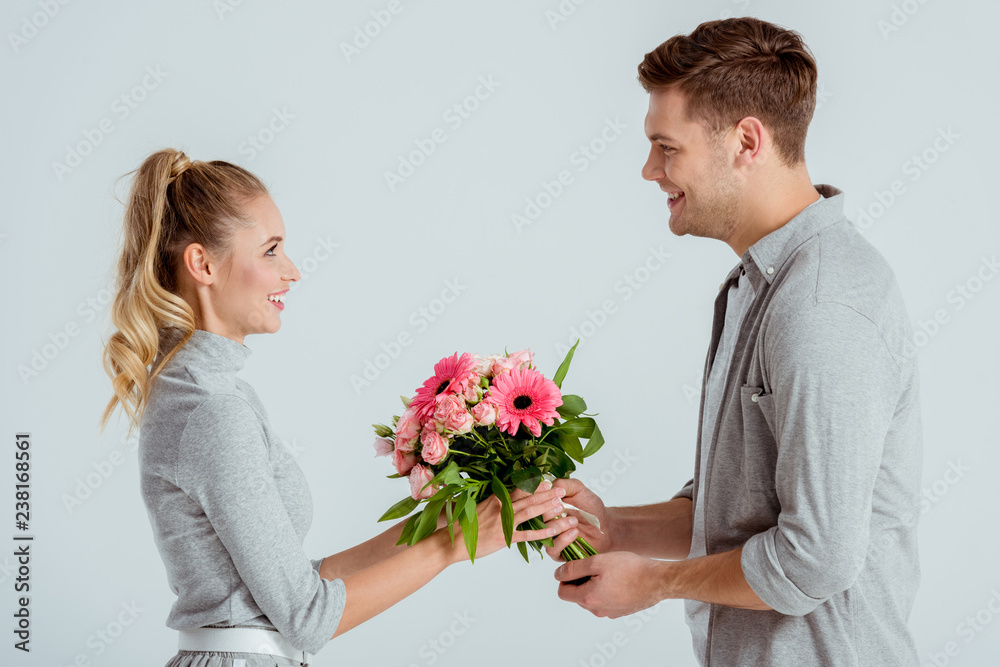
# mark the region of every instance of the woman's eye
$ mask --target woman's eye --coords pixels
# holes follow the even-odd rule
[[[271,254],[274,249],[276,248],[277,244],[275,244],[264,254]]]

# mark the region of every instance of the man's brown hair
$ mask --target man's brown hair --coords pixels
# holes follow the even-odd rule
[[[804,161],[806,133],[816,106],[817,70],[814,57],[798,33],[752,17],[740,17],[702,23],[689,35],[675,35],[645,55],[638,67],[638,79],[647,93],[677,86],[685,95],[687,120],[703,122],[714,140],[748,115],[758,118],[770,132],[779,160],[788,167]]]

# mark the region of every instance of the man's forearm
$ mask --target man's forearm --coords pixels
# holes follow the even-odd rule
[[[746,581],[741,565],[742,547],[734,550],[677,562],[664,562],[654,564],[660,574],[659,581],[661,588],[658,595],[662,599],[691,599],[738,608],[760,610],[771,610],[770,606],[763,602]]]
[[[613,533],[612,538],[615,550],[632,552],[649,558],[672,559],[677,560],[686,558],[690,551],[692,532],[693,513],[691,500],[687,498],[676,498],[666,502],[652,505],[629,507],[612,507],[607,509],[613,525]]]

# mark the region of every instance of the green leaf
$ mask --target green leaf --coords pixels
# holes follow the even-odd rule
[[[474,563],[478,537],[478,515],[473,511],[470,518],[464,513],[459,516],[459,520],[467,550],[469,554],[471,562]]]
[[[527,551],[526,543],[522,541],[517,543],[517,547],[525,561],[530,563],[530,560]]]
[[[437,521],[444,503],[445,499],[441,499],[429,501],[422,512],[410,541],[410,544],[413,545],[433,533],[437,525]]]
[[[552,379],[556,386],[561,388],[561,384],[567,373],[576,348],[580,341],[578,339],[567,353],[565,358],[558,368],[556,373]]]
[[[408,496],[395,504],[386,511],[378,521],[383,521],[401,518],[411,512],[420,502]]]
[[[538,486],[542,480],[542,472],[536,465],[522,470],[517,470],[512,473],[510,477],[511,482],[518,488],[528,493],[534,493]]]
[[[448,484],[461,485],[464,481],[459,472],[459,466],[452,460],[445,468],[437,473],[431,480],[431,484]]]
[[[411,399],[404,396],[400,396],[400,398],[405,408],[408,408],[410,404],[411,400]]]
[[[535,463],[541,469],[543,473],[547,472],[558,478],[566,478],[571,473],[576,470],[576,466],[571,458],[567,455],[565,451],[557,445],[546,445],[540,448],[544,453],[535,459]]]
[[[589,417],[576,417],[576,418],[565,421],[560,428],[560,433],[575,436],[581,438],[590,438],[596,425],[595,419]]]
[[[569,394],[562,395],[562,405],[556,408],[557,412],[565,419],[575,417],[586,411],[587,407],[583,398],[577,395]]]
[[[445,503],[445,508],[447,523],[447,527],[450,538],[452,544],[454,544],[453,512],[454,500],[448,499]]]
[[[418,519],[421,515],[421,512],[413,515],[407,520],[399,539],[396,544],[400,545],[409,543],[409,541],[412,535]]]
[[[491,487],[494,493],[500,500],[502,504],[501,511],[501,521],[506,543],[508,547],[512,544],[513,522],[514,517],[511,500],[508,491],[502,482],[494,475],[491,478]]]
[[[556,440],[560,447],[575,461],[582,463],[584,458],[584,450],[579,437],[564,431],[556,432]]]
[[[470,520],[477,516],[477,503],[476,503],[472,493],[470,492],[466,497],[464,512],[465,514]]]
[[[599,428],[595,423],[592,435],[590,437],[587,445],[583,451],[583,457],[585,458],[592,455],[601,449],[605,442],[603,435]]]

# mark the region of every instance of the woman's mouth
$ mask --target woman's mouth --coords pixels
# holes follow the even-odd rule
[[[285,306],[283,302],[285,295],[288,290],[283,291],[278,293],[268,295],[268,301],[278,308],[279,310],[283,310]]]

